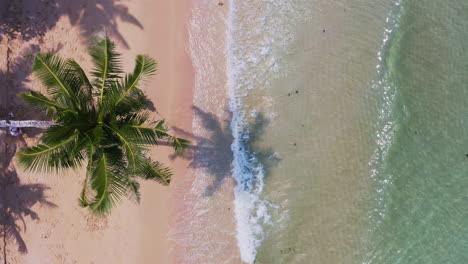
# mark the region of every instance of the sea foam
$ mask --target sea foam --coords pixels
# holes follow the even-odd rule
[[[262,199],[262,194],[265,184],[265,170],[264,165],[260,163],[256,154],[250,147],[250,141],[249,121],[260,113],[265,113],[267,118],[274,119],[274,114],[271,110],[271,98],[264,96],[260,101],[248,95],[253,91],[263,90],[263,94],[268,95],[268,88],[274,79],[287,74],[287,69],[284,65],[282,59],[287,53],[289,43],[294,39],[293,30],[295,25],[309,16],[305,9],[298,10],[302,0],[290,1],[273,1],[269,0],[247,1],[231,0],[230,5],[227,36],[227,64],[229,107],[232,114],[231,127],[233,138],[231,149],[233,153],[232,174],[236,182],[235,191],[235,213],[237,228],[237,240],[242,260],[247,263],[254,263],[259,248],[266,235],[264,229],[265,225],[273,225],[269,211],[275,206]],[[248,105],[246,101],[255,101],[252,105]]]
[[[232,164],[229,173],[235,181],[234,194],[235,237],[242,261],[250,264],[255,262],[257,251],[266,237],[265,227],[275,225],[270,213],[276,206],[264,199],[263,192],[265,185],[265,169],[251,146],[252,132],[250,127],[252,120],[261,115],[273,123],[275,114],[271,107],[275,102],[268,92],[271,82],[277,78],[288,74],[288,68],[282,58],[288,53],[288,45],[294,38],[294,27],[309,16],[309,11],[299,8],[304,0],[279,1],[265,0],[246,1],[232,0],[221,8],[210,0],[195,1],[189,28],[190,42],[189,50],[191,55],[195,73],[194,104],[214,120],[226,118],[225,111],[227,106],[231,118],[228,130],[233,142],[227,151],[232,151]],[[192,178],[183,179],[177,199],[181,201],[183,207],[178,213],[176,225],[169,234],[169,238],[177,244],[176,251],[183,253],[177,260],[182,263],[232,263],[237,261],[236,256],[225,256],[226,252],[230,252],[230,222],[225,215],[216,215],[229,207],[229,197],[218,191],[210,195],[205,195],[207,186],[211,185],[213,173],[205,166],[197,166],[197,160],[207,167],[220,165],[221,161],[200,153],[195,153],[195,172]],[[210,130],[205,127],[203,118],[195,113],[193,121],[193,131],[197,138],[207,138],[203,140],[196,139],[198,147],[214,150],[210,155],[222,155],[226,150],[211,145]],[[227,23],[226,42],[217,33]],[[229,8],[227,21],[223,20],[224,7]],[[227,93],[229,104],[225,105],[224,91]],[[218,76],[224,69],[227,76]],[[227,78],[227,83],[223,83],[223,77]],[[257,94],[262,94],[260,98],[254,98]],[[227,57],[224,65],[223,55]],[[220,123],[220,131],[224,129]],[[225,139],[230,138],[223,133]],[[225,84],[227,91],[222,89]]]
[[[369,163],[371,170],[371,178],[374,180],[377,187],[376,200],[376,207],[370,212],[369,217],[375,225],[371,226],[374,228],[379,224],[384,216],[387,209],[386,189],[391,185],[393,176],[384,173],[385,161],[389,150],[394,139],[394,132],[396,128],[396,121],[393,116],[396,99],[397,91],[393,69],[392,52],[392,47],[398,37],[397,34],[401,15],[403,8],[402,4],[403,0],[396,0],[393,3],[390,11],[386,19],[386,23],[381,44],[377,56],[378,63],[376,67],[377,75],[377,79],[372,82],[372,87],[381,101],[379,106],[376,136],[376,148]]]

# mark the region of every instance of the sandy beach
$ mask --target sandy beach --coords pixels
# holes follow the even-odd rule
[[[468,39],[467,1],[341,0],[39,0],[0,0],[0,126],[23,127],[23,135],[15,136],[0,128],[0,264],[110,263],[115,264],[320,264],[467,263],[468,206],[466,192],[467,181],[468,95],[468,55],[465,44]],[[158,125],[147,130],[141,107],[147,107],[153,120],[165,119],[171,134],[193,141],[182,156],[173,153],[178,141]],[[125,72],[134,72],[117,84],[114,77],[119,74],[106,40],[94,44],[93,58],[89,54],[90,37],[106,35],[115,43]],[[38,55],[34,69],[40,80],[32,75],[34,53],[49,52],[77,61],[86,73],[94,74],[90,84],[75,69],[61,68],[60,61]],[[45,130],[26,127],[24,120],[47,120],[53,115],[57,124],[42,137],[43,145],[32,149]],[[75,167],[82,162],[90,167],[51,173],[28,172],[18,165],[33,168]],[[146,143],[160,145],[150,149],[151,159],[173,168],[170,186],[161,186],[157,181],[167,184],[167,171],[148,161]],[[154,62],[144,56],[134,58],[146,54],[158,61],[156,76],[137,83],[151,103],[146,106],[134,80],[154,71]],[[52,103],[32,93],[21,96],[30,103],[44,106],[37,111],[17,97],[21,92],[50,90]],[[129,192],[107,215],[98,217],[94,212],[107,212],[120,197]],[[7,123],[11,111],[17,124]]]
[[[188,50],[187,22],[190,16],[190,1],[158,1],[150,0],[112,1],[108,0],[84,1],[2,1],[0,15],[0,113],[3,119],[9,111],[14,111],[17,119],[40,119],[45,117],[24,105],[15,95],[20,92],[43,89],[31,75],[32,53],[40,51],[54,51],[66,58],[71,57],[78,61],[86,70],[90,70],[90,59],[86,51],[86,43],[90,35],[105,32],[115,41],[122,56],[125,70],[129,71],[133,66],[135,54],[148,54],[158,61],[158,74],[143,85],[143,89],[156,107],[154,118],[165,118],[171,127],[175,127],[191,132],[192,126],[192,106],[193,72]],[[84,177],[84,170],[70,171],[63,175],[49,175],[25,172],[16,165],[13,153],[21,147],[33,145],[41,130],[26,130],[23,139],[1,134],[0,149],[2,156],[0,162],[1,204],[3,211],[0,219],[2,238],[0,260],[4,263],[172,263],[171,246],[167,236],[171,212],[171,187],[164,187],[152,182],[142,182],[142,200],[140,204],[125,200],[107,218],[97,218],[78,205],[78,197]],[[165,163],[174,169],[174,182],[188,174],[188,159],[171,159],[170,148],[161,147],[153,150],[152,157]]]

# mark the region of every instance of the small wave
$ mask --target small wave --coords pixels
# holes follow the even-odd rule
[[[381,102],[378,110],[378,114],[376,138],[376,148],[369,163],[371,170],[371,178],[374,180],[377,187],[376,202],[374,209],[370,212],[369,217],[374,224],[373,228],[377,227],[385,215],[387,208],[386,190],[390,185],[392,181],[392,175],[384,174],[385,161],[389,150],[394,140],[394,134],[397,124],[393,114],[396,103],[397,88],[394,79],[394,73],[392,67],[392,47],[395,43],[397,36],[401,16],[403,8],[402,4],[403,0],[397,0],[394,3],[386,19],[386,25],[384,30],[383,39],[377,55],[378,62],[376,67],[378,78],[372,82],[372,89],[375,91]]]
[[[235,213],[237,228],[237,240],[242,260],[247,263],[254,263],[258,249],[265,238],[264,226],[273,224],[269,211],[274,205],[261,198],[263,194],[265,173],[264,165],[259,161],[257,155],[250,147],[249,120],[260,112],[266,111],[269,118],[274,118],[271,108],[272,103],[268,99],[268,91],[271,81],[281,75],[287,74],[287,69],[283,67],[283,58],[289,44],[294,37],[293,28],[298,22],[307,18],[308,14],[305,9],[301,8],[301,1],[308,0],[280,1],[263,0],[255,1],[243,1],[231,0],[228,22],[227,64],[229,107],[232,114],[231,127],[233,142],[231,146],[233,154],[233,176],[237,184],[235,188]],[[249,94],[253,90],[262,90],[265,95],[266,100],[250,105],[246,104]]]
[[[237,240],[242,260],[248,263],[254,263],[257,250],[261,243],[264,237],[262,224],[264,224],[270,220],[268,212],[267,203],[259,198],[264,189],[264,170],[262,165],[257,159],[255,153],[248,149],[249,132],[246,122],[245,111],[242,110],[242,86],[247,85],[247,90],[253,89],[254,86],[240,80],[247,63],[257,64],[260,62],[252,55],[246,60],[237,54],[238,48],[238,44],[233,35],[237,28],[235,22],[237,19],[236,1],[232,1],[231,4],[229,17],[228,54],[228,64],[227,71],[228,77],[229,101],[229,107],[232,114],[231,129],[234,141],[231,146],[233,154],[233,169],[232,173],[237,184],[235,188],[235,213],[237,229]],[[263,47],[262,52],[265,53],[268,49]]]

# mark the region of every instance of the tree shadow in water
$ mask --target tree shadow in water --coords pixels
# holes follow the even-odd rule
[[[18,147],[26,145],[21,137],[14,137],[3,132],[0,136],[0,154],[1,152],[0,162],[0,234],[3,241],[2,246],[1,244],[3,259],[7,260],[6,251],[10,241],[14,241],[17,245],[20,253],[27,253],[27,247],[21,235],[21,232],[26,232],[27,228],[25,219],[28,215],[32,220],[39,220],[38,214],[31,209],[36,203],[52,208],[56,208],[55,204],[47,200],[45,192],[50,188],[42,184],[21,184],[16,171],[12,163],[12,160],[16,152]]]
[[[264,135],[266,131],[265,130],[270,124],[270,120],[262,113],[257,113],[253,121],[249,124],[248,138],[243,143],[246,148],[248,152],[254,153],[256,159],[262,166],[264,173],[264,179],[271,175],[270,170],[278,165],[281,160],[278,156],[276,152],[273,151],[271,147],[259,146],[258,142],[259,143]]]
[[[221,120],[214,114],[206,112],[197,106],[193,106],[194,114],[194,118],[198,119],[207,135],[203,136],[193,134],[178,128],[173,128],[176,133],[193,141],[193,143],[181,158],[190,160],[189,167],[203,170],[205,172],[213,178],[212,182],[206,189],[204,195],[211,196],[222,186],[228,176],[232,176],[232,169],[233,153],[231,149],[233,138],[230,127],[232,115],[228,110],[227,119]],[[249,126],[249,140],[242,142],[246,150],[252,153],[257,157],[258,161],[262,163],[265,169],[265,176],[270,168],[277,165],[279,160],[271,149],[257,147],[256,143],[262,137],[265,128],[268,124],[268,120],[260,112]],[[172,155],[173,159],[179,156]]]
[[[42,37],[51,29],[56,26],[59,19],[63,16],[67,16],[72,26],[80,26],[82,37],[85,39],[94,34],[105,29],[108,34],[117,39],[128,48],[128,44],[118,30],[117,23],[118,19],[136,26],[142,29],[143,27],[137,18],[130,14],[128,9],[123,1],[117,0],[0,0],[0,42],[4,35],[14,38],[19,33],[25,41],[37,37]]]

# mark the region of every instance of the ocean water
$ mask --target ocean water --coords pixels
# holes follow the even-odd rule
[[[250,129],[256,132],[255,141],[250,143],[260,159],[265,171],[264,188],[261,198],[276,206],[267,211],[271,218],[270,224],[262,224],[263,238],[255,253],[254,263],[361,263],[365,255],[368,237],[368,214],[371,204],[371,181],[369,164],[375,148],[374,137],[381,94],[372,92],[373,82],[379,75],[376,68],[389,12],[393,6],[387,1],[292,1],[293,10],[276,5],[284,15],[284,22],[275,22],[274,32],[278,26],[287,27],[287,33],[275,34],[284,38],[281,46],[272,53],[278,63],[277,71],[268,76],[268,84],[260,88],[251,90],[244,101],[264,114],[263,127],[251,126]],[[290,17],[298,17],[289,25]]]
[[[466,98],[468,90],[468,54],[465,43],[468,39],[468,1],[445,1],[423,0],[421,1],[401,1],[401,7],[394,9],[398,13],[395,27],[382,51],[383,59],[381,66],[382,81],[391,86],[388,103],[384,108],[387,128],[381,127],[379,133],[383,143],[380,147],[385,153],[379,161],[370,165],[374,169],[376,182],[372,187],[378,191],[375,195],[374,211],[371,215],[370,238],[364,263],[468,263],[468,169],[466,156],[468,129],[467,118],[465,114],[468,109]]]
[[[461,0],[443,1],[429,0],[332,0],[230,0],[222,6],[211,0],[194,1],[190,28],[190,48],[195,71],[193,135],[186,134],[198,144],[190,157],[195,174],[176,183],[175,198],[181,206],[169,238],[176,242],[176,263],[288,263],[370,263],[468,263],[468,162],[467,123],[463,115],[468,107],[464,100],[468,86],[468,53],[463,50],[468,38],[468,2]]]

